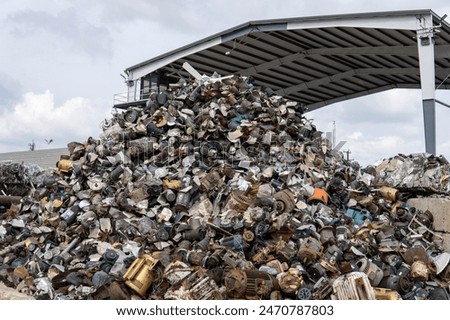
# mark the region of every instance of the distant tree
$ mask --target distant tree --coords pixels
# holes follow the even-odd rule
[[[29,148],[30,151],[34,151],[35,149],[35,143],[33,139],[32,142],[28,144]]]

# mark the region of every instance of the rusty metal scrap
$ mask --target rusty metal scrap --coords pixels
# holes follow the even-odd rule
[[[432,299],[448,297],[450,274],[449,254],[444,250],[442,230],[435,230],[436,221],[431,211],[417,209],[406,203],[409,197],[446,197],[449,190],[449,166],[445,158],[419,154],[407,156],[399,155],[363,169],[358,163],[346,161],[305,116],[301,105],[253,85],[244,77],[235,76],[212,82],[187,81],[169,87],[168,91],[152,95],[144,108],[135,107],[113,114],[111,119],[103,123],[103,131],[98,138],[67,144],[70,155],[61,157],[52,172],[10,163],[0,164],[0,276],[0,282],[38,299],[390,299]]]

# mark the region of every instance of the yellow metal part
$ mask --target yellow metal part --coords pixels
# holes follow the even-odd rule
[[[182,187],[182,183],[181,180],[174,180],[164,179],[163,182],[164,186],[169,189],[173,189],[177,190],[181,188]]]
[[[379,191],[380,195],[385,199],[393,202],[398,200],[399,196],[399,192],[397,189],[389,187],[384,186],[379,189]]]
[[[402,300],[402,299],[399,293],[396,291],[390,289],[384,288],[374,288],[375,292],[375,299],[378,300]]]
[[[125,284],[142,297],[143,297],[148,289],[151,285],[155,279],[152,270],[158,261],[149,255],[143,255],[142,257],[135,260],[126,272],[123,277]]]
[[[70,171],[72,167],[73,161],[69,159],[60,159],[57,163],[56,165],[60,172],[66,173]]]

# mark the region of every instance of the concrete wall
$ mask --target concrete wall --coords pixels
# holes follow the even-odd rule
[[[434,221],[433,225],[435,232],[444,238],[443,242],[443,246],[446,251],[450,253],[450,199],[436,198],[412,198],[407,201],[407,204],[412,206],[420,210],[424,211],[428,210],[432,213]]]
[[[25,294],[19,292],[14,289],[8,287],[1,283],[0,284],[0,300],[35,300],[34,298]]]

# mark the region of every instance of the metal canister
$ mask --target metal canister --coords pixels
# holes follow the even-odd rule
[[[203,228],[199,228],[195,230],[188,230],[182,233],[183,239],[193,241],[197,241],[201,240],[205,237],[206,233],[206,230]]]
[[[401,294],[405,294],[410,291],[411,287],[411,283],[408,278],[409,277],[403,276],[395,275],[391,275],[383,278],[379,285],[379,287],[383,288],[387,288],[398,292]]]
[[[397,201],[399,197],[399,192],[397,189],[389,187],[384,186],[380,188],[379,187],[379,192],[380,196],[389,201]]]
[[[180,192],[182,191],[178,192],[175,203],[175,207],[176,211],[186,211],[189,209],[190,201],[190,194],[186,192]]]
[[[199,251],[190,251],[186,254],[185,258],[185,262],[187,262],[191,264],[192,265],[200,266],[204,266],[208,257],[206,253]]]
[[[201,241],[197,242],[194,246],[195,249],[200,250],[205,252],[209,250],[210,246],[210,238],[207,236],[205,236]]]
[[[78,204],[76,204],[69,208],[62,213],[61,216],[61,217],[68,225],[74,222],[75,222],[77,216],[80,211],[80,206],[79,208]]]
[[[202,217],[198,216],[193,216],[195,217],[191,217],[188,222],[192,230],[196,230],[203,226],[202,219],[203,221]]]
[[[121,175],[124,171],[124,169],[122,165],[118,165],[110,174],[110,177],[112,181],[117,181],[120,177]]]
[[[165,192],[165,197],[168,202],[172,202],[176,200],[177,194],[176,196],[175,192],[170,189],[167,189]]]
[[[191,242],[187,240],[182,240],[178,245],[175,250],[173,254],[174,258],[174,260],[178,260],[181,261],[185,260],[185,258],[191,246]]]

